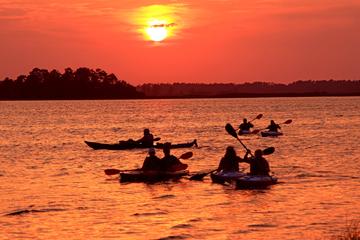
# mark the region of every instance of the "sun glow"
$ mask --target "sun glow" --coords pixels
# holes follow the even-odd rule
[[[137,27],[137,32],[141,33],[144,40],[155,42],[161,42],[166,40],[172,38],[176,37],[181,29],[182,24],[180,24],[183,15],[185,14],[186,10],[183,5],[175,4],[171,4],[167,5],[151,5],[138,8],[134,13],[132,20]]]

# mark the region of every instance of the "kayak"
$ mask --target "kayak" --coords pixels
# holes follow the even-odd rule
[[[120,182],[150,182],[150,183],[162,181],[175,180],[180,179],[181,177],[189,174],[188,170],[184,169],[184,170],[160,172],[161,171],[148,171],[136,170],[125,172],[120,172]]]
[[[261,136],[264,137],[275,137],[283,135],[283,134],[282,132],[268,131],[263,131],[265,132],[261,132]]]
[[[123,150],[136,149],[140,149],[149,148],[149,146],[145,146],[141,144],[134,142],[121,141],[118,143],[112,144],[100,143],[88,141],[84,141],[89,147],[94,149],[95,150],[103,149],[110,150]],[[171,148],[186,148],[196,146],[197,148],[197,142],[195,139],[194,141],[186,143],[175,144],[171,144]],[[152,146],[152,147],[160,149],[162,149],[164,145],[163,143],[157,143],[156,145]]]
[[[252,134],[252,131],[248,130],[239,130],[238,135],[245,135]]]
[[[226,182],[231,182],[240,178],[246,176],[246,174],[242,172],[238,172],[234,171],[230,172],[225,172],[222,171],[218,172],[212,172],[210,176],[213,183],[218,183],[223,184]]]
[[[248,175],[240,178],[236,179],[236,188],[239,189],[263,189],[268,187],[277,183],[278,179],[276,177],[272,176],[251,175]]]

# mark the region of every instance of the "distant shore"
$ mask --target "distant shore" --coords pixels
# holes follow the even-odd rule
[[[62,74],[57,70],[51,70],[35,68],[27,75],[21,75],[14,79],[6,78],[0,82],[0,100],[89,100],[112,99],[183,99],[206,98],[255,98],[278,97],[307,97],[352,96],[360,96],[360,80],[300,80],[288,84],[263,82],[243,83],[239,84],[231,83],[169,83],[155,84],[149,83],[137,86],[132,85],[123,80],[119,80],[113,73],[109,74],[101,69],[91,69],[84,67],[74,70],[67,67]]]

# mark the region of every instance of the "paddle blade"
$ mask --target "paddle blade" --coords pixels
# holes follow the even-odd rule
[[[274,147],[270,147],[268,148],[267,148],[263,150],[262,151],[263,155],[268,155],[274,153],[275,149]]]
[[[255,119],[261,119],[263,116],[263,114],[258,114],[260,115],[257,115]]]
[[[105,169],[104,171],[106,175],[116,175],[120,173],[120,170],[118,169]]]
[[[188,159],[192,157],[193,156],[193,152],[187,152],[183,154],[178,158],[183,159]]]
[[[226,131],[235,138],[238,138],[237,135],[236,131],[230,123],[227,123],[225,127]]]
[[[197,173],[199,174],[195,174],[188,179],[190,180],[194,180],[199,181],[203,180],[203,178],[207,175],[209,174],[207,173]]]
[[[282,124],[288,124],[292,123],[292,120],[290,119],[286,121]]]
[[[157,137],[152,140],[154,141],[158,141],[162,138],[159,137]]]
[[[189,178],[189,180],[193,180],[202,181],[204,177],[213,172],[217,171],[217,169],[214,169],[216,170],[212,170],[207,172],[202,172],[195,174]]]

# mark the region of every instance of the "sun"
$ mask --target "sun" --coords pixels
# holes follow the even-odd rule
[[[157,42],[163,41],[164,40],[168,37],[168,33],[167,24],[159,21],[155,21],[149,24],[151,25],[145,29],[147,30],[145,31],[148,36],[150,40]]]
[[[182,19],[182,15],[186,13],[186,10],[183,5],[175,4],[170,4],[168,5],[150,5],[137,8],[131,15],[130,21],[131,19],[132,24],[136,26],[136,30],[134,29],[137,33],[140,33],[141,38],[146,41],[158,43],[170,39],[178,38],[183,25]],[[157,46],[160,44],[154,44]]]

